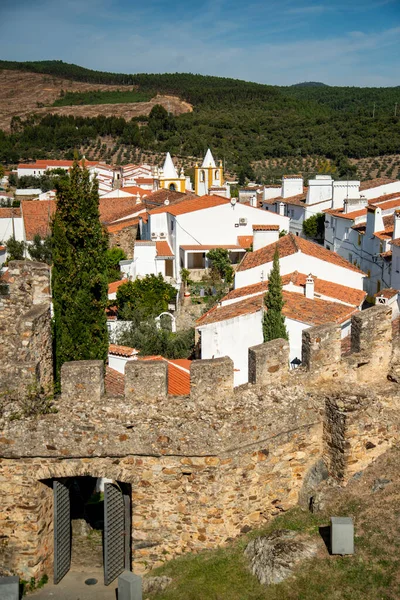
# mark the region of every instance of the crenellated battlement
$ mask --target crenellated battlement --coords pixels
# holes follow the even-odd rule
[[[359,383],[378,382],[386,379],[391,368],[392,342],[391,309],[385,306],[376,306],[352,316],[351,333],[351,355],[342,356],[341,326],[330,324],[309,328],[303,332],[302,349],[302,366],[295,370],[289,370],[289,343],[281,338],[249,349],[249,383],[237,388],[242,391],[252,387],[309,385],[333,380],[337,386],[341,381]],[[217,359],[192,361],[190,375],[190,399],[203,405],[206,409],[239,396],[238,392],[234,387],[234,365],[229,356]],[[143,403],[144,409],[147,404],[163,403],[168,395],[168,372],[166,363],[159,361],[128,361],[125,367],[125,399],[127,403]],[[101,360],[64,363],[61,374],[62,396],[79,400],[87,398],[100,400],[105,393],[104,384],[104,368]]]

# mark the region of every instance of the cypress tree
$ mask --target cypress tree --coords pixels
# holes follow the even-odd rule
[[[285,324],[285,318],[282,313],[284,303],[282,293],[282,283],[280,275],[279,258],[278,248],[276,247],[274,255],[272,270],[269,275],[268,286],[268,290],[265,296],[264,302],[267,310],[264,314],[263,321],[263,331],[264,343],[279,338],[288,339],[288,335]]]
[[[56,201],[56,210],[52,225],[53,260],[52,281],[52,288],[54,311],[55,378],[59,382],[61,365],[66,361],[81,360],[106,359],[108,348],[108,335],[105,309],[107,304],[107,264],[106,260],[107,236],[100,222],[98,187],[97,181],[91,181],[89,171],[75,160],[69,176],[58,183]]]

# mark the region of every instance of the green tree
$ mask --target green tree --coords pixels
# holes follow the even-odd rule
[[[304,235],[312,239],[319,240],[323,240],[325,233],[325,215],[322,213],[318,213],[313,215],[304,221],[302,228]]]
[[[67,361],[80,360],[106,359],[108,351],[108,336],[105,310],[107,305],[107,265],[106,260],[107,238],[99,219],[99,205],[98,186],[96,181],[91,181],[89,171],[75,160],[68,178],[60,180],[57,185],[56,211],[52,225],[53,245],[53,254],[52,287],[54,311],[54,336],[56,377],[58,382],[62,364]]]
[[[0,164],[0,178],[1,180],[4,176],[4,171],[5,173],[4,166]]]
[[[195,339],[194,328],[173,333],[167,329],[157,328],[154,318],[138,323],[133,323],[130,329],[122,333],[117,340],[119,344],[126,345],[138,349],[141,356],[156,355],[160,355],[166,358],[174,359],[190,357],[193,352]]]
[[[111,248],[107,249],[106,256],[107,267],[108,281],[110,283],[121,279],[121,273],[119,265],[119,262],[126,259],[126,255],[124,251],[120,248],[115,246]]]
[[[32,245],[27,246],[28,252],[32,260],[40,262],[45,262],[50,265],[52,262],[52,240],[51,236],[47,236],[43,240],[39,234],[35,234],[33,240]]]
[[[264,343],[279,338],[288,339],[288,335],[285,324],[285,318],[282,313],[284,304],[282,292],[282,283],[280,275],[279,260],[279,255],[278,248],[276,248],[273,261],[273,266],[268,278],[268,290],[265,296],[264,302],[267,310],[264,314],[263,321],[263,331]]]
[[[152,274],[140,279],[136,279],[120,286],[117,291],[116,302],[119,318],[127,320],[135,320],[137,323],[156,316],[162,312],[167,311],[169,303],[175,301],[177,291],[173,286],[165,282],[161,274],[157,275]]]
[[[211,250],[207,253],[207,257],[211,262],[211,273],[219,278],[224,279],[225,283],[229,285],[233,282],[234,273],[229,256],[228,250],[221,248],[216,248]]]
[[[5,243],[7,251],[8,256],[7,261],[18,260],[23,260],[25,253],[26,245],[24,241],[17,241],[12,235]]]

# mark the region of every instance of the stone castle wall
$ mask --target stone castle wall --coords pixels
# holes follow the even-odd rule
[[[343,483],[398,440],[400,423],[400,397],[397,376],[398,337],[392,343],[391,314],[385,306],[378,306],[358,314],[353,318],[351,355],[341,357],[340,329],[335,325],[310,328],[303,333],[303,368],[288,371],[289,348],[287,342],[279,340],[251,348],[249,352],[250,383],[233,389],[233,364],[229,358],[193,362],[191,369],[191,394],[183,397],[167,396],[167,365],[158,361],[130,361],[126,366],[124,398],[107,396],[104,390],[103,364],[99,361],[66,362],[62,369],[62,394],[56,405],[59,412],[5,423],[0,435],[0,563],[25,577],[36,576],[52,570],[52,479],[88,475],[130,483],[132,491],[132,558],[135,571],[142,571],[184,552],[217,546],[251,527],[260,525],[296,503],[308,473],[322,458],[332,477]]]
[[[16,389],[22,394],[24,389],[42,388],[49,392],[51,388],[53,379],[51,329],[50,320],[50,274],[49,267],[42,263],[19,261],[12,261],[9,265],[9,276],[8,285],[2,288],[3,293],[0,297],[0,393],[5,393]]]

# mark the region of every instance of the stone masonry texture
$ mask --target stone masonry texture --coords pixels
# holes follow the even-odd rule
[[[132,485],[132,567],[139,573],[185,552],[216,547],[252,527],[258,527],[297,502],[304,483],[318,463],[341,484],[398,441],[400,422],[400,388],[396,382],[388,380],[392,347],[397,348],[399,340],[389,336],[390,314],[385,310],[368,309],[362,321],[354,323],[353,353],[341,358],[337,327],[315,327],[304,332],[303,349],[306,366],[289,372],[287,345],[282,339],[250,349],[251,383],[233,389],[233,364],[229,358],[193,362],[191,369],[191,396],[167,396],[167,371],[159,361],[132,361],[127,364],[125,397],[113,397],[104,393],[102,364],[98,361],[71,362],[62,366],[61,396],[54,401],[57,412],[14,420],[0,414],[0,565],[26,579],[46,573],[51,577],[53,564],[52,480],[82,476],[105,477]],[[35,306],[32,296],[18,314],[21,321]],[[34,374],[46,368],[47,354],[35,364]],[[18,275],[29,280],[31,273],[18,265]],[[15,327],[12,345],[18,347],[18,332],[24,331]],[[20,362],[28,370],[33,351]],[[373,339],[373,352],[366,340]],[[11,370],[10,356],[5,362]]]

